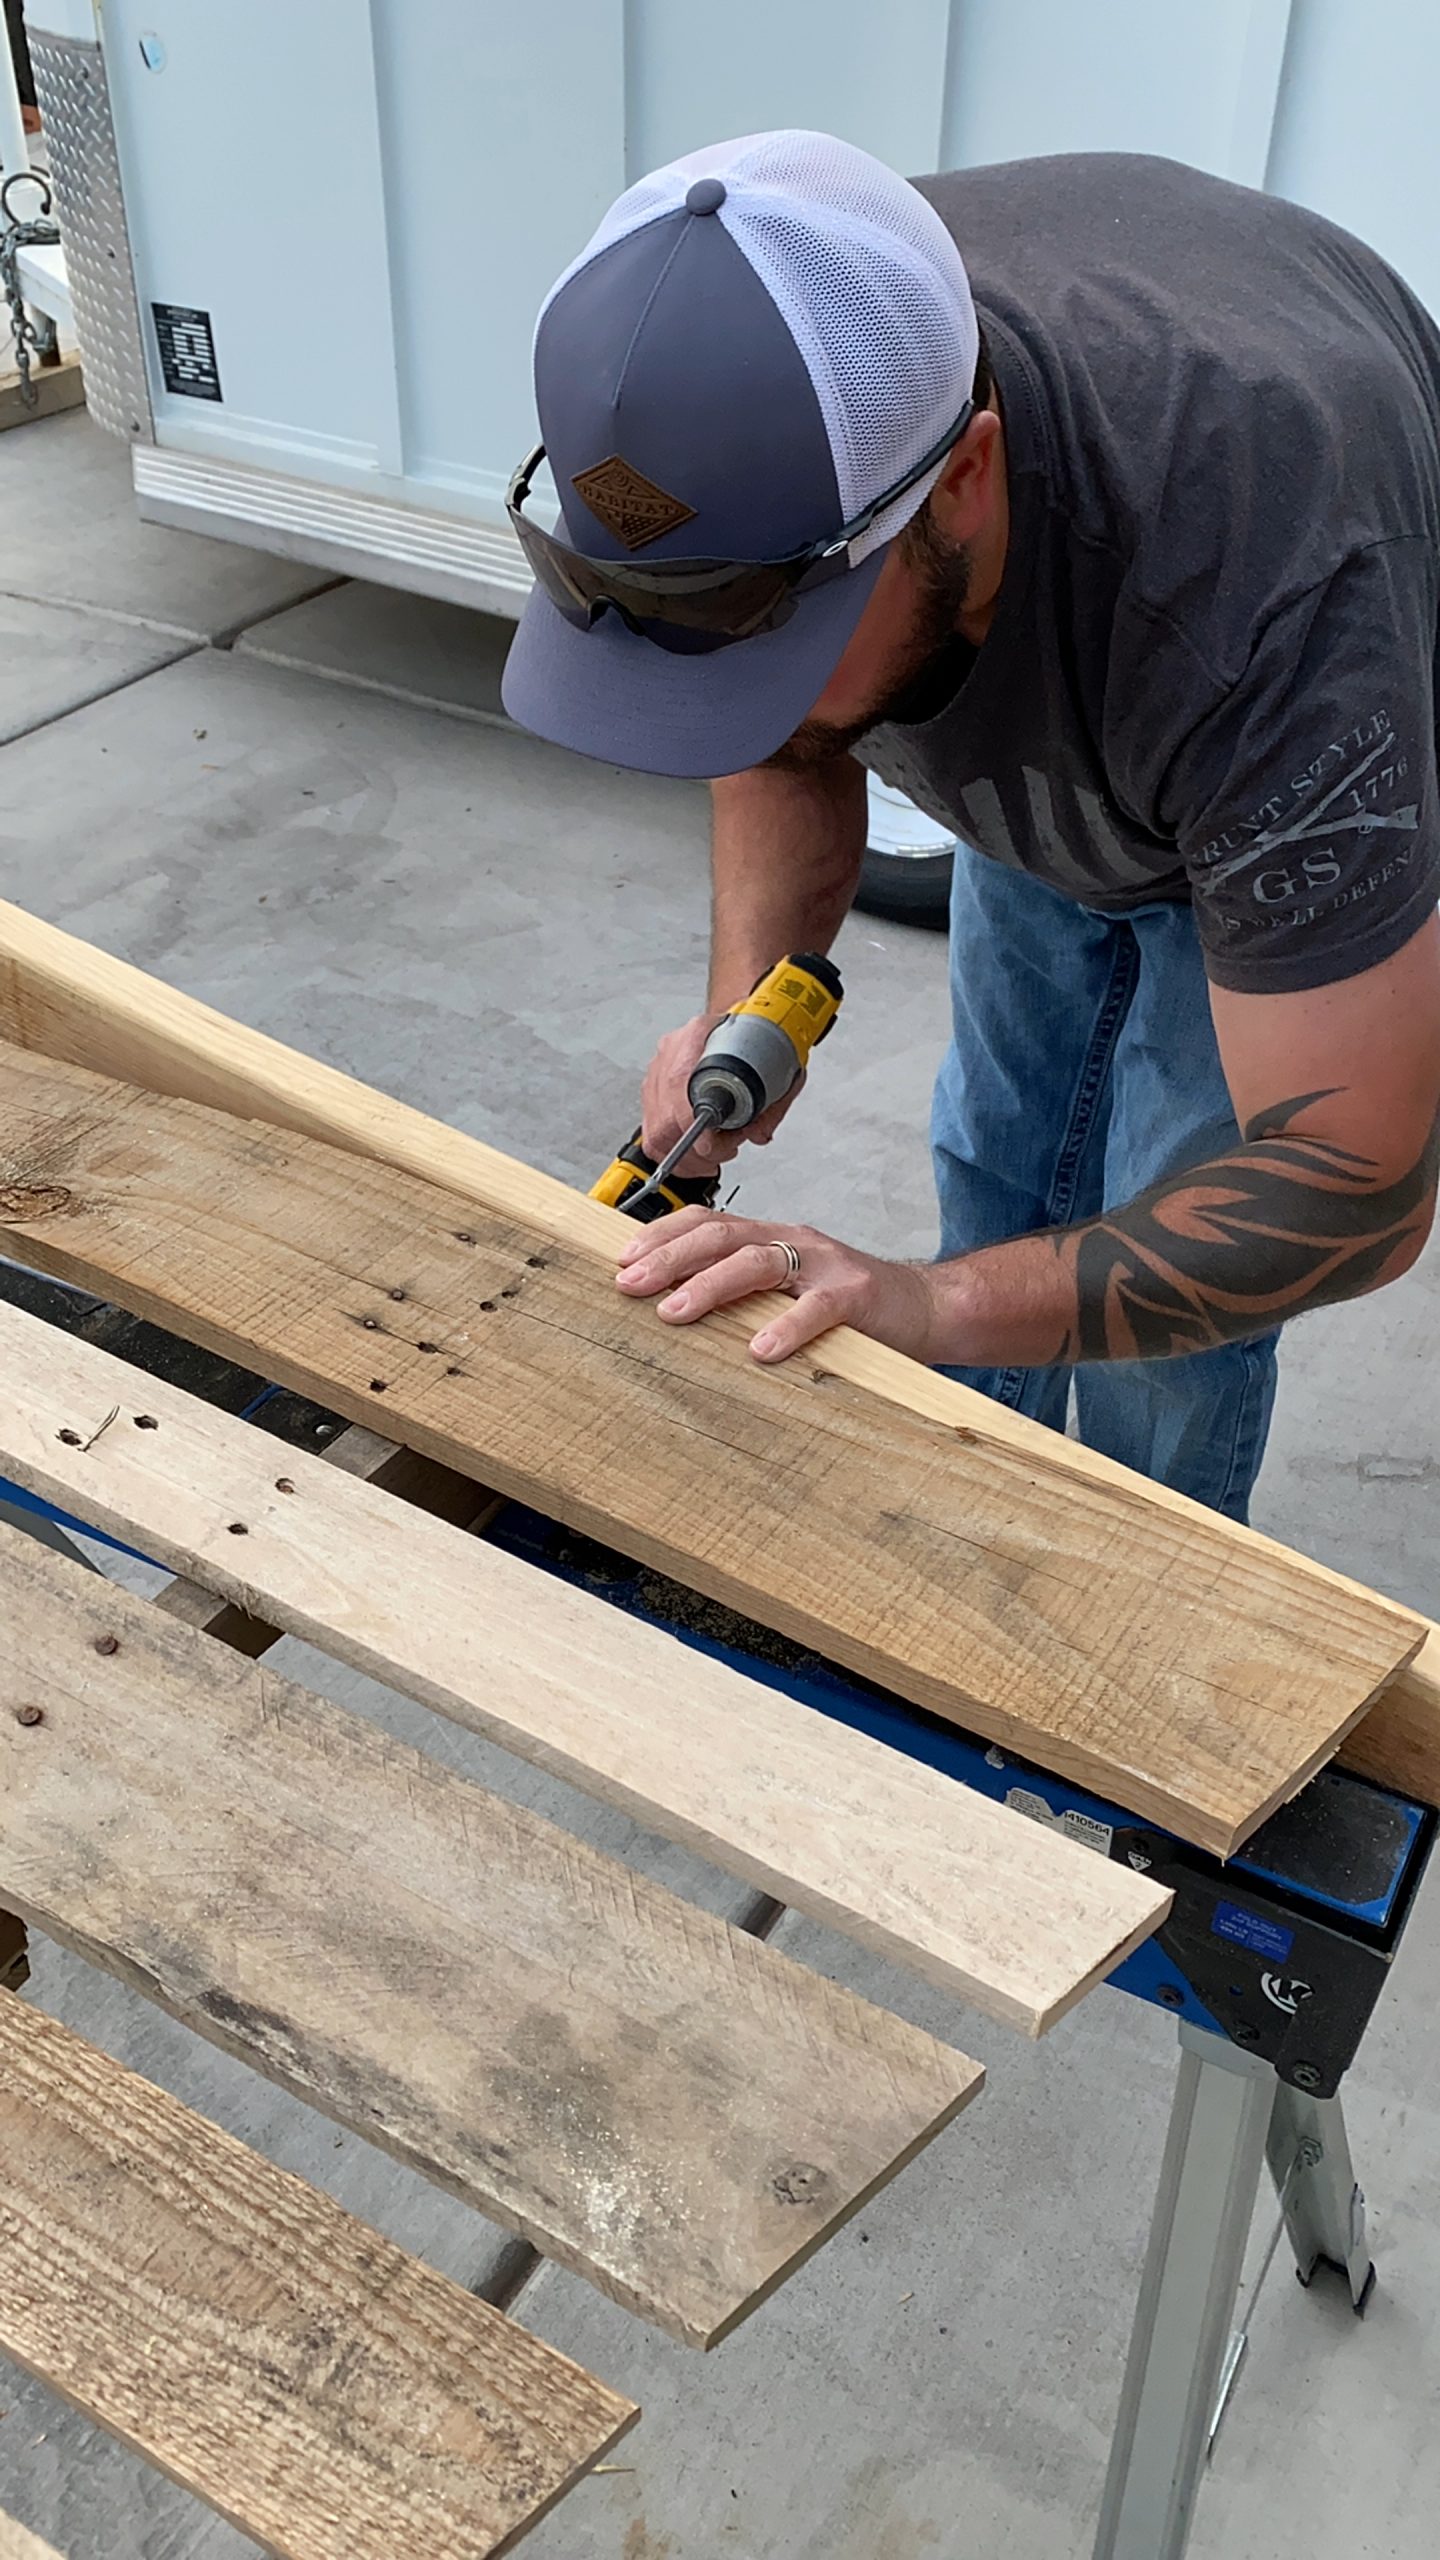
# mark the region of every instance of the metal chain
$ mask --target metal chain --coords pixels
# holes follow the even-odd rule
[[[53,198],[48,183],[36,173],[19,169],[0,185],[0,288],[8,305],[22,405],[36,407],[39,395],[31,379],[33,351],[38,354],[50,343],[48,332],[36,326],[26,306],[19,277],[19,253],[25,248],[59,246],[61,234],[49,217]],[[11,187],[24,183],[39,187],[42,200],[40,216],[22,222],[12,211],[9,201]]]

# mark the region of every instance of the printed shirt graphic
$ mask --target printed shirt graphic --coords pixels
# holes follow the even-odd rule
[[[1378,258],[1310,213],[1167,163],[1114,154],[965,171],[922,183],[966,254],[1001,393],[1011,511],[1010,547],[995,619],[980,651],[957,648],[859,749],[864,759],[981,851],[1102,912],[1190,897],[1212,978],[1242,992],[1284,991],[1353,976],[1402,947],[1440,896],[1440,820],[1436,782],[1437,625],[1440,621],[1440,332]]]

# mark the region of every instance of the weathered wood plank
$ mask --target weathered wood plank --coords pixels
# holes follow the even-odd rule
[[[0,901],[0,1034],[17,1045],[173,1096],[319,1138],[349,1152],[420,1175],[458,1195],[534,1225],[602,1264],[613,1266],[631,1230],[620,1213],[575,1192],[569,1186],[204,1004],[8,902]],[[1050,1474],[1090,1484],[1142,1503],[1150,1515],[1219,1535],[1238,1572],[1263,1569],[1286,1551],[1251,1527],[1221,1520],[1198,1504],[841,1326],[808,1348],[807,1363],[942,1426],[971,1433],[977,1450],[1009,1452]],[[1415,1660],[1398,1671],[1338,1755],[1345,1766],[1440,1804],[1440,1628],[1424,1621],[1425,1641]],[[712,1329],[746,1342],[785,1302],[769,1297],[710,1320]],[[1349,1601],[1369,1597],[1365,1586],[1307,1559],[1306,1571]]]
[[[1239,1550],[1212,1514],[1177,1520],[1139,1487],[1123,1492],[909,1413],[801,1361],[770,1372],[745,1359],[723,1327],[675,1333],[601,1282],[591,1258],[385,1166],[9,1049],[0,1093],[5,1225],[36,1259],[403,1440],[423,1453],[542,1506],[925,1705],[1226,1855],[1331,1754],[1383,1680],[1420,1645],[1421,1623],[1374,1595],[1352,1594],[1277,1547]]]
[[[1125,1866],[1104,1861],[912,1760],[439,1522],[410,1511],[322,1459],[280,1450],[248,1424],[137,1373],[121,1360],[0,1302],[0,1473],[191,1576],[192,1622],[254,1630],[256,1613],[621,1808],[754,1883],[1033,2034],[1048,2026],[1165,1916],[1171,1897]]]
[[[0,1899],[205,2033],[691,2343],[713,2344],[951,2118],[982,2083],[977,2065],[352,1716],[265,1671],[6,1529],[0,1537]]]
[[[0,2348],[265,2547],[294,2560],[489,2560],[515,2543],[635,2422],[634,2407],[454,2283],[52,2020],[0,1993]],[[15,2560],[43,2547],[13,2527]]]

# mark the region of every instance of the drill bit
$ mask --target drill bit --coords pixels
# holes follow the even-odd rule
[[[720,1113],[714,1106],[708,1104],[701,1109],[690,1127],[638,1190],[629,1195],[624,1204],[626,1213],[632,1215],[639,1204],[653,1195],[705,1131],[719,1125]]]

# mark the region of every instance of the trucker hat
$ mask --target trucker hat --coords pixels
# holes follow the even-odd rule
[[[545,299],[535,332],[534,367],[539,422],[561,510],[553,535],[587,562],[773,562],[829,542],[929,458],[929,465],[851,541],[838,573],[797,589],[779,626],[734,639],[628,619],[608,604],[588,623],[568,616],[538,583],[527,602],[502,680],[510,716],[544,737],[615,764],[672,775],[717,776],[758,764],[785,742],[823,693],[872,592],[888,544],[926,499],[973,389],[979,333],[963,260],[942,221],[916,189],[868,154],[829,135],[786,129],[711,145],[662,167],[623,194]]]

